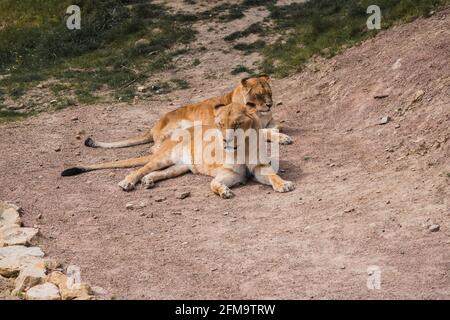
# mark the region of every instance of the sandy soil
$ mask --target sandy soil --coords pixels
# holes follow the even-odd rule
[[[283,103],[274,111],[295,141],[293,145],[281,147],[281,176],[296,182],[297,188],[293,193],[277,194],[268,187],[250,183],[235,190],[236,197],[225,201],[211,194],[208,177],[189,175],[160,183],[152,190],[139,189],[130,193],[122,192],[116,184],[127,174],[127,170],[105,170],[68,178],[59,177],[63,168],[81,163],[91,163],[146,154],[148,145],[116,150],[89,149],[81,143],[88,134],[104,140],[122,139],[146,129],[161,115],[179,105],[225,92],[240,80],[229,74],[231,68],[247,59],[236,51],[222,52],[223,36],[232,32],[238,21],[210,33],[208,23],[199,23],[199,46],[210,43],[211,52],[197,54],[202,63],[193,69],[188,56],[180,60],[178,69],[160,77],[187,76],[194,89],[173,92],[157,101],[147,103],[84,106],[34,117],[23,122],[0,125],[0,198],[23,206],[25,225],[38,225],[42,234],[35,240],[49,256],[63,262],[80,266],[85,281],[107,289],[112,297],[131,299],[208,298],[375,299],[450,299],[450,176],[450,142],[450,13],[448,9],[428,19],[397,27],[330,60],[314,62],[301,74],[273,82],[275,100]],[[368,267],[376,265],[381,269],[381,290],[369,290],[366,285]],[[253,9],[238,29],[264,16],[264,11]],[[176,195],[189,190],[192,196],[182,200]],[[377,125],[385,115],[392,119],[387,125]],[[440,231],[429,232],[430,224],[440,224]],[[133,211],[126,208],[128,203],[134,204]],[[380,95],[389,95],[382,99],[374,99]],[[258,57],[250,57],[252,64]]]

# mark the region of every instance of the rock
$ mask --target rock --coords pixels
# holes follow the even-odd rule
[[[98,286],[94,286],[90,288],[92,289],[91,290],[94,295],[99,296],[104,296],[108,294],[107,290],[106,290],[103,288]]]
[[[0,228],[6,226],[11,225],[15,225],[20,226],[21,222],[20,218],[20,214],[16,206],[12,205],[2,202],[0,202]]]
[[[156,197],[155,200],[155,202],[162,202],[166,200],[166,197]]]
[[[50,101],[50,104],[54,104],[58,102],[56,101],[58,100],[54,99]]]
[[[61,298],[64,300],[71,300],[75,299],[80,300],[92,300],[92,291],[88,284],[82,283],[76,283],[75,280],[58,271],[52,272],[48,278],[48,281],[58,286]]]
[[[389,94],[385,93],[381,93],[381,94],[374,95],[374,99],[383,99],[389,97]]]
[[[78,116],[75,116],[71,118],[71,121],[75,121],[79,120]]]
[[[418,90],[415,95],[413,99],[413,102],[417,102],[421,100],[425,94],[425,91],[421,90]]]
[[[430,226],[429,226],[428,230],[431,232],[438,232],[440,229],[440,225],[438,224],[434,224]]]
[[[126,209],[129,210],[133,210],[134,208],[134,204],[132,203],[127,203],[125,206]]]
[[[0,260],[6,258],[11,258],[32,257],[36,257],[41,258],[45,255],[43,251],[38,247],[13,246],[9,246],[9,247],[0,248]]]
[[[40,230],[33,228],[23,228],[16,225],[3,226],[5,227],[0,228],[0,247],[18,245],[23,245],[28,243]]]
[[[11,247],[0,248],[0,276],[11,277],[17,275],[21,269],[29,265],[36,265],[42,263],[46,263],[46,259],[41,258],[45,255],[40,248],[36,247],[10,246]]]
[[[191,193],[189,192],[182,192],[177,195],[177,199],[184,199],[190,197]]]
[[[55,147],[54,150],[56,152],[60,152],[61,151],[61,147],[57,146],[59,147]]]
[[[384,118],[383,116],[378,124],[380,125],[384,125],[390,122],[391,118],[389,116],[385,116]]]
[[[138,86],[137,89],[138,92],[144,92],[146,89],[146,87],[144,86]]]
[[[136,48],[141,47],[142,47],[146,46],[150,44],[150,41],[146,39],[142,38],[138,40],[137,40],[134,45]]]
[[[13,281],[10,279],[0,276],[0,300],[4,297],[6,297],[11,295],[11,291],[13,288]]]
[[[33,287],[26,292],[25,299],[28,300],[60,300],[60,296],[58,287],[55,285],[51,283],[45,283]]]
[[[15,288],[12,294],[15,295],[19,294],[23,292],[27,289],[45,282],[46,278],[46,271],[45,267],[39,264],[35,264],[37,265],[32,265],[28,266],[21,270],[18,276],[15,281]]]

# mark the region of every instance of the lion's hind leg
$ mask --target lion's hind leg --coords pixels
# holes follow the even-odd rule
[[[154,186],[155,182],[172,178],[179,176],[190,171],[190,166],[188,165],[174,165],[170,167],[163,170],[155,171],[152,172],[143,177],[141,181],[144,187],[147,188],[151,188]]]
[[[123,180],[118,184],[123,190],[128,191],[133,190],[136,184],[141,181],[142,178],[148,174],[154,171],[161,170],[172,166],[175,164],[172,158],[172,150],[176,142],[167,140],[161,147],[158,152],[150,156],[149,161],[141,168],[137,170],[132,172]]]

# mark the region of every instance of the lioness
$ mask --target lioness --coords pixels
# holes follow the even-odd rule
[[[118,184],[122,189],[128,191],[134,189],[137,183],[141,181],[145,187],[152,187],[158,181],[178,176],[188,172],[203,174],[214,177],[211,183],[211,190],[223,198],[229,198],[233,196],[230,187],[246,181],[248,176],[252,176],[257,181],[263,184],[271,185],[276,192],[288,192],[294,190],[295,186],[292,182],[284,180],[278,176],[269,163],[250,162],[250,154],[258,152],[259,143],[252,145],[248,143],[248,139],[236,139],[236,135],[230,135],[230,131],[241,129],[244,133],[251,129],[260,130],[261,122],[257,115],[257,107],[251,103],[246,105],[232,103],[228,105],[218,104],[213,107],[215,126],[202,126],[200,131],[197,126],[185,129],[189,134],[190,144],[187,150],[185,145],[174,139],[165,139],[155,153],[142,159],[145,165],[141,168],[131,173]],[[241,163],[236,161],[229,164],[221,162],[194,161],[197,148],[201,148],[202,153],[213,149],[217,152],[231,153],[231,157],[237,159],[237,150],[245,150],[245,161]],[[105,168],[125,167],[136,164],[136,162],[126,160],[104,164],[78,167],[65,170],[61,175],[65,176],[74,175],[87,171]],[[222,149],[218,150],[210,147],[218,142],[213,139],[205,139],[203,135],[208,129],[221,131],[223,139]],[[206,158],[203,153],[202,159]]]
[[[223,96],[209,99],[196,103],[181,107],[166,114],[147,132],[141,136],[115,142],[101,142],[95,141],[91,138],[86,139],[85,145],[90,147],[111,148],[119,148],[132,146],[154,142],[153,151],[157,149],[162,141],[169,136],[175,129],[192,127],[196,121],[205,126],[214,125],[214,106],[219,103],[227,105],[233,102],[243,104],[253,104],[256,108],[263,128],[270,131],[267,137],[270,139],[276,137],[281,144],[289,144],[293,141],[288,135],[278,132],[282,127],[275,123],[272,117],[271,109],[273,105],[272,96],[272,91],[270,85],[270,77],[266,75],[260,75],[260,76],[242,79],[240,84],[233,90]]]

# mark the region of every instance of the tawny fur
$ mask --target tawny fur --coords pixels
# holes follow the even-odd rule
[[[63,175],[71,175],[93,170],[106,168],[131,167],[141,165],[145,162],[143,167],[129,174],[119,185],[123,190],[132,191],[141,180],[145,187],[152,187],[155,182],[174,177],[190,172],[215,177],[211,183],[211,190],[223,198],[231,198],[233,194],[230,188],[241,183],[245,183],[249,175],[262,184],[271,185],[276,192],[290,192],[296,187],[292,182],[284,180],[276,174],[269,164],[257,163],[250,164],[248,160],[251,152],[259,152],[259,149],[253,151],[247,141],[245,142],[246,160],[245,164],[226,164],[218,162],[205,162],[193,163],[194,156],[199,142],[202,146],[202,151],[209,150],[208,146],[216,141],[207,141],[203,136],[206,130],[221,130],[225,138],[226,129],[241,129],[245,131],[250,129],[261,130],[261,121],[258,116],[257,110],[253,104],[246,106],[236,103],[232,103],[226,106],[219,103],[212,108],[214,122],[212,125],[197,127],[192,127],[185,129],[191,139],[191,148],[188,152],[189,156],[186,156],[186,151],[183,144],[176,140],[169,138],[162,141],[158,149],[154,154],[144,157],[103,164],[84,166],[64,170]],[[235,155],[237,151],[230,151]],[[222,147],[221,151],[226,152]]]
[[[227,105],[233,102],[245,105],[248,103],[254,104],[258,111],[258,115],[261,120],[262,127],[267,129],[269,138],[276,136],[281,144],[288,144],[292,143],[292,139],[287,135],[278,132],[281,128],[280,124],[275,124],[272,115],[271,108],[273,104],[269,77],[264,74],[258,77],[243,79],[239,85],[232,91],[224,95],[181,107],[166,114],[148,131],[141,136],[115,142],[99,142],[89,138],[85,141],[85,145],[90,147],[109,148],[119,148],[132,146],[154,142],[156,144],[152,147],[152,151],[156,150],[164,139],[171,135],[174,130],[194,126],[197,122],[205,126],[214,125],[214,116],[213,112],[214,106],[220,103]]]

